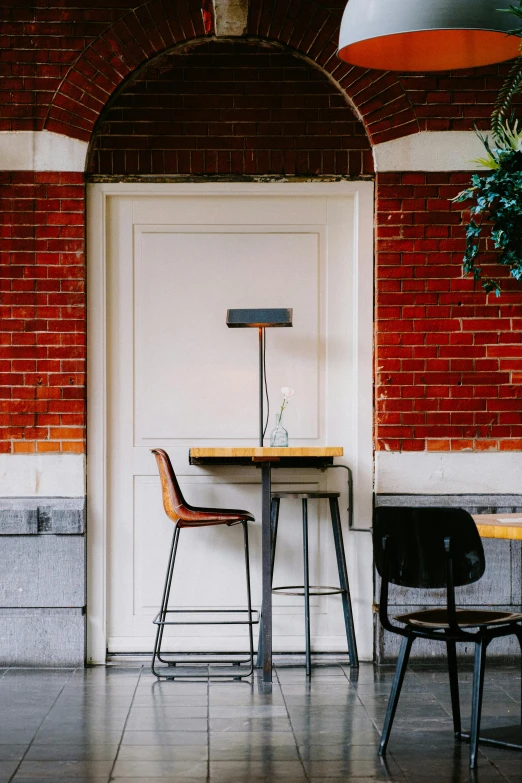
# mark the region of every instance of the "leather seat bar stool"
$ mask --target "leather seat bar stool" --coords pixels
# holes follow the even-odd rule
[[[156,677],[171,680],[182,677],[191,679],[230,678],[237,680],[252,674],[254,666],[253,625],[259,622],[257,610],[252,610],[249,565],[248,522],[254,520],[254,516],[245,510],[195,507],[189,505],[184,499],[168,455],[163,449],[153,449],[160,475],[164,511],[174,523],[174,530],[160,610],[153,621],[157,628],[152,663],[152,671]],[[247,610],[181,610],[168,608],[178,544],[181,530],[223,525],[230,527],[241,524],[243,529],[247,603]],[[212,671],[208,669],[204,675],[197,673],[202,667],[198,665],[189,672],[175,671],[175,667],[182,663],[194,666],[194,661],[189,659],[175,659],[171,653],[166,657],[161,651],[165,626],[176,625],[248,625],[249,657],[243,660],[205,659],[205,665],[217,664],[221,666],[221,671]],[[169,619],[178,615],[198,614],[203,615],[225,615],[230,619],[220,620],[201,620],[197,618],[193,621]],[[232,670],[224,671],[223,666],[228,663],[232,666]],[[156,665],[157,660],[166,665],[158,669]]]
[[[302,499],[303,551],[304,585],[273,587],[272,592],[278,594],[304,596],[305,620],[306,671],[307,676],[311,676],[310,600],[310,596],[319,596],[341,594],[347,642],[351,669],[359,666],[347,569],[338,500],[341,493],[333,492],[288,492],[272,492],[271,500],[272,564],[272,580],[276,550],[280,505],[281,499]],[[309,499],[317,500],[327,499],[329,503],[339,577],[339,587],[310,585],[309,580],[308,506]],[[258,662],[262,660],[262,634],[260,632],[257,657]]]

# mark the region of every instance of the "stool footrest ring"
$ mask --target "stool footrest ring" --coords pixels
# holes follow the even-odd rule
[[[309,596],[321,596],[341,594],[348,592],[340,587],[310,585],[309,590]],[[289,586],[280,586],[272,588],[272,593],[275,593],[283,595],[300,596],[304,596],[304,585],[291,585]]]
[[[247,619],[211,620],[174,620],[160,619],[161,611],[155,616],[153,623],[159,626],[174,625],[254,625],[259,623],[259,610],[251,610],[252,619],[248,620],[248,610],[235,609],[233,610],[199,610],[177,609],[170,609],[165,612],[165,615],[174,614],[184,614],[188,615],[197,614],[210,615],[214,614],[229,615],[233,615],[242,614],[247,616]]]

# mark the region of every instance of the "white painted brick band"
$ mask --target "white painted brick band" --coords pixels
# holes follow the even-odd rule
[[[0,170],[13,171],[21,170],[28,171],[84,171],[88,143],[49,131],[1,131],[0,136]]]
[[[85,497],[85,456],[80,454],[1,454],[0,459],[0,497]]]
[[[431,132],[427,131],[375,145],[373,151],[376,171],[431,171],[476,170],[481,168],[471,160],[484,154],[483,146],[473,131],[451,131]],[[2,131],[0,135],[0,170],[69,171],[84,172],[88,143],[47,131]]]
[[[376,493],[425,494],[520,494],[522,490],[522,452],[386,452],[382,451],[375,454],[375,489]]]
[[[407,171],[449,171],[477,170],[482,168],[477,164],[472,162],[475,158],[485,156],[484,147],[474,131],[425,131],[394,140],[378,144],[373,147],[374,163],[377,172]]]

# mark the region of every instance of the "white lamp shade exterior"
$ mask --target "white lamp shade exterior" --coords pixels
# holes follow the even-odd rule
[[[520,38],[506,34],[520,25],[516,17],[499,9],[509,9],[514,0],[349,0],[342,19],[339,44],[339,57],[346,62],[368,68],[404,71],[435,71],[475,67],[511,59],[519,54]]]

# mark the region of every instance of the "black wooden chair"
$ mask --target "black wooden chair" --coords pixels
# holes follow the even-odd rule
[[[379,755],[385,754],[412,645],[416,638],[440,640],[446,642],[454,731],[457,739],[470,737],[470,768],[476,768],[486,654],[486,649],[492,639],[513,634],[517,636],[522,649],[522,628],[519,624],[522,614],[492,610],[457,609],[455,602],[455,587],[471,584],[479,580],[485,572],[485,560],[481,539],[474,521],[470,514],[463,509],[443,508],[377,507],[374,514],[373,538],[376,567],[382,579],[379,612],[380,621],[385,630],[403,636],[379,748]],[[393,625],[388,614],[388,589],[390,583],[405,587],[426,589],[447,588],[447,606],[408,613],[394,617],[402,626]],[[456,642],[475,643],[471,728],[470,736],[461,733],[460,707],[456,650]]]

